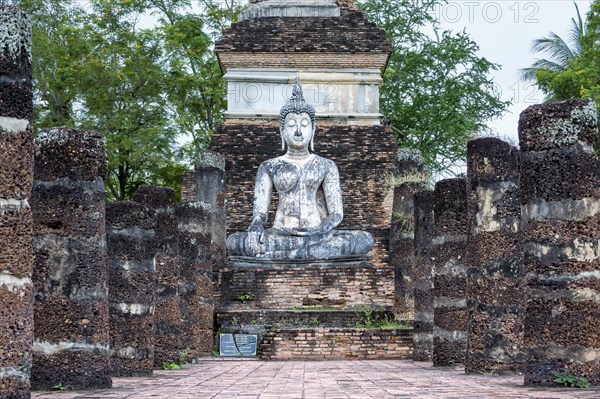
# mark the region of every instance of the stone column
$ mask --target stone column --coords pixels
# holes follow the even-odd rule
[[[394,267],[395,279],[395,296],[394,311],[397,319],[411,323],[414,319],[414,275],[413,271],[414,259],[414,226],[413,215],[414,211],[413,200],[413,194],[417,191],[424,189],[427,180],[423,172],[423,159],[421,154],[418,150],[406,149],[399,149],[396,160],[397,172],[394,178],[394,198],[390,234],[389,264]]]
[[[155,230],[157,245],[156,264],[157,286],[156,284],[155,336],[154,366],[160,368],[163,362],[178,362],[179,354],[186,349],[185,340],[182,328],[182,319],[178,286],[180,278],[180,267],[178,255],[179,247],[177,229],[177,220],[175,216],[175,193],[170,187],[140,186],[134,196],[134,200],[156,211],[157,224]]]
[[[32,93],[31,82],[31,25],[28,17],[16,7],[0,5],[0,231],[0,392],[10,398],[29,398],[33,334],[33,287],[31,278],[33,266],[32,229],[32,220],[29,202],[32,187],[33,161]]]
[[[190,340],[188,344],[191,358],[211,354],[213,347],[214,291],[213,286],[213,271],[225,265],[225,163],[223,157],[208,150],[201,154],[196,166],[196,177],[197,189],[195,201],[181,204],[175,209],[178,221],[179,245],[181,268],[181,276],[179,288],[182,305],[182,314],[184,321],[184,329]]]
[[[459,178],[444,180],[437,182],[435,187],[434,222],[434,237],[432,242],[434,259],[433,277],[434,281],[434,321],[433,366],[445,366],[463,362],[465,357],[467,334],[466,277],[466,267],[464,263],[467,243],[467,210],[466,179]]]
[[[35,253],[34,284],[36,289],[35,302],[35,335],[32,383],[33,389],[48,389],[58,384],[70,389],[105,388],[112,386],[109,374],[108,269],[106,261],[105,196],[104,178],[107,174],[107,163],[103,136],[95,132],[57,128],[40,131],[36,140],[35,166],[32,205],[35,237],[34,242]]]
[[[432,248],[434,213],[435,196],[433,191],[426,190],[414,193],[414,217],[415,229],[414,250],[415,254],[414,265],[414,306],[415,310],[414,321],[414,361],[431,361],[433,348],[434,314],[434,296],[432,271],[433,263],[433,253]]]
[[[485,373],[517,372],[521,371],[524,359],[523,344],[523,326],[525,295],[523,283],[523,253],[520,234],[519,159],[519,150],[496,138],[482,138],[468,142],[468,158],[469,241],[467,247],[467,282],[468,334],[467,351],[465,364],[466,372]]]
[[[151,376],[154,363],[154,324],[156,276],[155,258],[156,250],[156,238],[155,234],[156,222],[155,211],[134,201],[122,201],[109,204],[106,208],[107,244],[109,269],[111,368],[111,376]]]
[[[524,338],[528,352],[525,369],[525,384],[552,384],[552,371],[569,372],[576,376],[584,377],[594,384],[600,384],[600,258],[600,166],[595,151],[598,137],[596,105],[588,100],[572,100],[561,103],[531,106],[521,114],[519,122],[519,136],[521,152],[521,210],[524,245],[524,265],[528,290]]]

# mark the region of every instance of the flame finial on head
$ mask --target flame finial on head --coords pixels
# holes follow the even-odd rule
[[[280,129],[283,129],[284,124],[286,116],[290,113],[306,113],[310,116],[314,130],[316,121],[316,115],[314,107],[306,102],[304,98],[299,76],[297,76],[292,92],[292,96],[288,102],[281,108],[280,113]]]

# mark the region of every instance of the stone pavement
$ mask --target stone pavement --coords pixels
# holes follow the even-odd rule
[[[493,398],[600,399],[600,388],[587,389],[547,388],[524,388],[522,376],[500,376],[464,375],[462,367],[444,368],[433,368],[430,363],[418,363],[410,361],[304,361],[266,362],[254,360],[213,359],[201,361],[182,370],[166,371],[160,370],[155,372],[153,377],[137,378],[113,378],[114,389],[82,392],[69,391],[57,392],[33,392],[32,399],[141,399],[160,398],[183,399],[193,398],[206,399],[212,398],[267,399],[360,399],[373,398],[456,399],[460,398],[479,399]]]

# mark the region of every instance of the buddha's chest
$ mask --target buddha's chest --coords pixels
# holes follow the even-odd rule
[[[306,192],[307,194],[316,192],[325,177],[325,171],[321,170],[316,163],[310,163],[303,165],[298,165],[291,163],[282,163],[273,169],[272,180],[278,194],[302,191]]]

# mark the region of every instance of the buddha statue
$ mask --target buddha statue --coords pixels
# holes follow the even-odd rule
[[[284,155],[261,163],[257,173],[254,195],[253,217],[247,232],[233,233],[227,240],[227,248],[230,255],[249,256],[266,259],[329,259],[367,254],[374,244],[373,235],[364,231],[336,230],[343,218],[342,196],[338,169],[334,162],[313,153],[316,116],[314,108],[304,100],[300,82],[297,77],[291,98],[280,110],[280,132],[282,140],[282,151],[288,150]],[[272,228],[265,228],[273,189],[278,193],[279,201]]]

